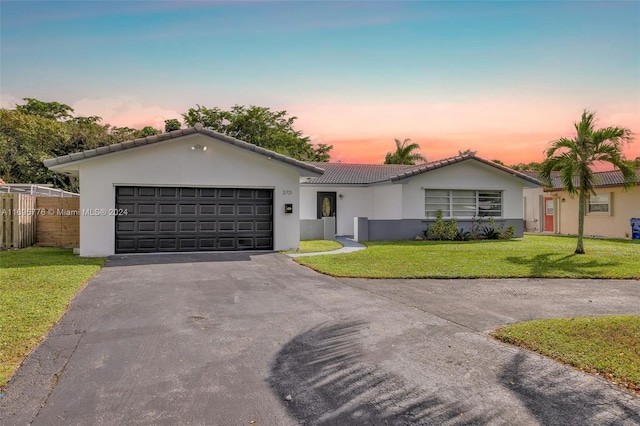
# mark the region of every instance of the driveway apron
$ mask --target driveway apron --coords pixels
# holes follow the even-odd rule
[[[336,280],[300,266],[286,256],[273,253],[204,253],[112,257],[87,287],[76,296],[66,314],[10,381],[0,402],[0,425],[114,425],[131,424],[154,425],[359,425],[458,424],[581,425],[640,424],[640,398],[594,376],[588,375],[532,353],[502,344],[488,336],[487,330],[516,321],[538,317],[626,313],[640,314],[638,281],[500,280],[437,281],[423,280]]]

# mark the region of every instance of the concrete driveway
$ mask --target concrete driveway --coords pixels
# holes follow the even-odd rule
[[[167,424],[200,425],[359,425],[454,424],[583,425],[640,424],[640,398],[604,381],[528,352],[499,343],[486,334],[487,330],[521,320],[542,317],[624,313],[640,314],[640,281],[565,280],[336,280],[303,268],[282,254],[181,254],[114,257],[75,299],[64,318],[27,360],[6,388],[0,403],[0,425],[74,425]]]

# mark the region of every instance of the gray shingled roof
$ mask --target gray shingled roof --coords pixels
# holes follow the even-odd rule
[[[623,186],[625,182],[622,173],[618,170],[610,171],[594,172],[595,178],[595,188],[603,187]],[[554,176],[552,176],[552,182],[553,186],[552,190],[560,190],[564,189],[558,173]],[[640,184],[640,168],[636,172],[636,184]],[[574,185],[578,185],[578,181],[577,177],[574,177]]]
[[[475,160],[537,185],[541,183],[534,178],[487,160],[471,155],[464,155],[452,157],[419,165],[377,165],[355,164],[331,163],[311,163],[321,168],[325,169],[325,174],[317,178],[313,178],[304,183],[317,185],[322,184],[369,184],[386,181],[397,181],[408,178],[453,164],[469,160]]]
[[[322,174],[323,170],[309,163],[306,163],[246,142],[233,138],[221,133],[205,128],[198,122],[194,127],[172,131],[168,133],[136,139],[94,149],[62,156],[55,158],[44,160],[44,165],[49,168],[71,163],[82,160],[135,148],[198,133],[208,136],[215,139],[261,155],[293,166],[302,169],[310,171],[318,174]]]
[[[415,167],[406,165],[385,165],[363,164],[331,163],[325,162],[313,162],[309,164],[324,169],[325,173],[319,177],[311,179],[304,183],[311,184],[368,184],[380,181],[388,180],[390,176],[394,175],[402,171]]]

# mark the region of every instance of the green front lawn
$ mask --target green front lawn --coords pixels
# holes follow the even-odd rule
[[[527,235],[523,238],[510,240],[455,242],[427,241],[406,241],[368,242],[366,250],[350,253],[296,258],[297,262],[323,273],[340,277],[381,278],[514,278],[519,277],[640,279],[640,240],[619,240],[585,239],[586,255],[575,255],[576,238],[570,237]]]
[[[8,379],[19,366],[28,353],[41,341],[52,325],[58,321],[64,313],[70,300],[86,281],[102,267],[105,260],[81,258],[74,255],[71,249],[41,248],[30,248],[21,250],[0,251],[0,389],[5,385]]]
[[[611,317],[586,317],[563,319],[553,319],[524,322],[499,329],[492,334],[500,340],[532,350],[566,363],[586,372],[595,373],[637,392],[640,392],[640,316],[613,316]]]

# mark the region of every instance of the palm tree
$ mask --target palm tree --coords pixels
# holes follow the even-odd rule
[[[626,128],[614,126],[594,130],[594,112],[584,110],[580,122],[575,122],[576,136],[571,139],[564,137],[550,142],[550,146],[546,151],[546,158],[542,165],[540,172],[540,179],[544,185],[551,187],[551,171],[559,171],[559,177],[563,187],[572,196],[577,194],[579,198],[578,221],[578,241],[575,254],[585,254],[583,243],[585,208],[589,195],[595,193],[594,188],[596,184],[592,166],[597,162],[606,162],[620,170],[623,175],[625,183],[625,189],[633,185],[635,181],[635,169],[632,162],[626,161],[622,149],[624,144],[632,141],[632,132]]]
[[[402,143],[399,139],[395,139],[396,149],[395,153],[388,152],[386,156],[384,164],[393,164],[414,165],[417,161],[422,163],[428,161],[422,154],[412,152],[420,148],[420,145],[416,143],[411,143],[411,139],[405,139]]]

